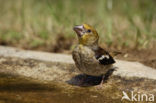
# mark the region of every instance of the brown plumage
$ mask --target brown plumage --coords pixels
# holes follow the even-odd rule
[[[73,58],[78,69],[83,73],[89,75],[96,76],[100,76],[105,74],[108,70],[113,68],[113,63],[114,65],[115,61],[111,55],[106,51],[100,47],[98,45],[98,41],[99,37],[97,32],[96,31],[92,26],[86,24],[82,24],[84,25],[76,26],[74,28],[75,33],[76,32],[78,37],[79,43],[75,48],[72,53],[73,57]]]

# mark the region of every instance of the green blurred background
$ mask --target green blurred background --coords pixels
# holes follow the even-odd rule
[[[15,46],[20,48],[29,49],[41,50],[53,52],[60,52],[69,51],[73,48],[72,44],[76,44],[77,39],[75,34],[72,29],[74,25],[77,25],[85,23],[92,25],[96,28],[100,36],[100,41],[101,45],[107,48],[114,48],[120,50],[124,48],[129,49],[135,48],[140,49],[145,49],[152,48],[156,42],[156,0],[0,0],[0,45]]]

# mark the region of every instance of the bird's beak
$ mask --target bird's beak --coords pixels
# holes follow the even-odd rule
[[[79,37],[81,37],[83,35],[84,31],[84,29],[83,25],[77,25],[79,26],[74,26],[73,30],[76,32]]]

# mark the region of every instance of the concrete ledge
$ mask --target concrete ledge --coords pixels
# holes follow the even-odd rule
[[[71,64],[73,65],[74,63],[72,59],[71,55],[58,54],[43,52],[33,51],[27,50],[23,50],[10,47],[6,47],[0,46],[0,56],[7,57],[15,57],[25,59],[31,59],[40,60],[42,61],[56,63]],[[149,67],[146,66],[140,63],[136,62],[131,62],[127,61],[117,60],[117,63],[115,63],[115,66],[118,67],[117,71],[116,71],[112,74],[115,75],[123,77],[137,77],[141,78],[154,79],[156,80],[156,69]]]

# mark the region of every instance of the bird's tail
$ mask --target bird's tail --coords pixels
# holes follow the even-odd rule
[[[114,51],[110,52],[110,55],[114,57],[118,55],[123,54],[122,52],[117,51]]]

